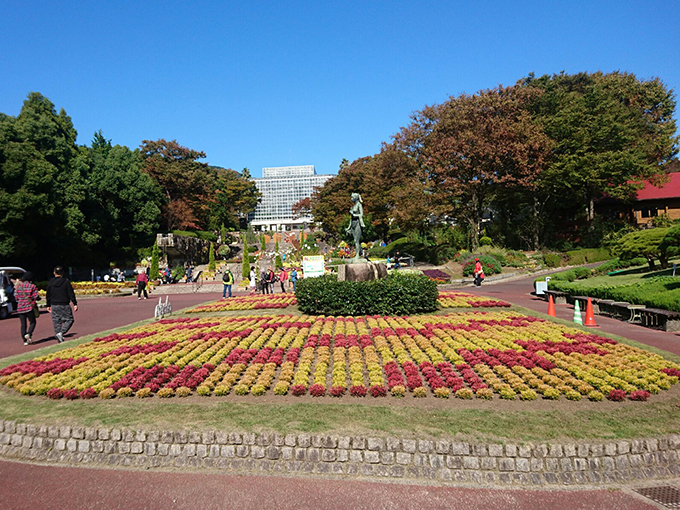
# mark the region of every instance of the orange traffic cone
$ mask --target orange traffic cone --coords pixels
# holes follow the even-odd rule
[[[555,307],[552,295],[549,295],[548,314],[549,315],[551,316],[556,317]]]
[[[599,327],[595,322],[593,308],[591,298],[588,298],[587,304],[585,321],[584,325],[588,327]]]

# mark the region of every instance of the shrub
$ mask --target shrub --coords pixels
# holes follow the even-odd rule
[[[482,236],[479,240],[479,245],[482,246],[489,246],[493,244],[493,242],[491,238],[487,236]]]
[[[414,397],[422,398],[426,397],[427,393],[427,392],[426,388],[421,386],[422,387],[418,387],[413,390]]]
[[[266,387],[264,385],[260,384],[256,384],[252,386],[251,391],[252,395],[256,396],[260,396],[264,395],[266,391]]]
[[[601,401],[604,399],[604,395],[599,391],[595,390],[591,390],[593,391],[588,392],[587,397],[588,395],[589,400],[594,401]]]
[[[296,293],[298,307],[303,313],[319,315],[349,316],[362,315],[408,315],[431,312],[437,309],[438,292],[436,283],[423,275],[405,274],[397,272],[378,280],[362,282],[337,281],[337,275],[326,275],[315,278],[308,278],[298,281]]]
[[[434,390],[435,397],[440,398],[449,398],[450,392],[449,388],[443,387],[439,387]]]
[[[558,253],[544,253],[542,259],[543,257],[543,263],[546,267],[550,268],[561,267],[564,263],[563,256]]]
[[[350,395],[358,397],[362,397],[366,396],[367,392],[367,390],[365,386],[361,385],[355,385],[350,387]]]
[[[345,394],[346,388],[343,386],[332,386],[330,392],[331,396],[336,397],[341,397]]]
[[[326,390],[324,386],[320,384],[315,384],[311,386],[310,386],[309,390],[310,394],[311,395],[315,397],[320,397],[325,396]]]
[[[398,397],[404,397],[406,392],[406,388],[404,386],[400,385],[396,385],[392,387],[390,391],[393,396]]]
[[[217,385],[214,390],[214,395],[217,396],[223,396],[228,394],[231,388],[227,385]]]
[[[117,390],[116,395],[119,397],[129,397],[133,395],[134,394],[133,390],[129,387],[122,387]]]
[[[115,397],[116,393],[112,388],[106,388],[99,393],[99,397],[102,399],[111,399]]]
[[[59,388],[50,388],[52,389],[48,390],[46,394],[48,398],[53,399],[61,399],[63,396],[64,391]]]
[[[490,255],[481,254],[479,255],[470,255],[462,262],[463,270],[463,276],[472,276],[474,272],[475,263],[475,258],[479,258],[485,275],[487,276],[493,274],[501,273],[502,269],[502,264],[494,257]]]
[[[190,395],[191,395],[191,389],[185,386],[181,386],[176,389],[176,396],[181,397],[186,397]]]
[[[383,386],[378,385],[374,385],[369,388],[369,390],[370,394],[374,397],[383,397],[387,395],[387,390],[388,389]]]
[[[81,399],[89,399],[93,398],[97,396],[97,391],[92,388],[87,388],[83,390],[82,390],[79,395]]]
[[[630,400],[639,401],[645,401],[650,397],[650,393],[644,390],[639,390],[631,392],[630,396]]]
[[[161,388],[157,393],[158,398],[169,398],[174,397],[175,394],[173,389],[168,387],[163,387],[165,388]]]
[[[290,389],[291,393],[295,396],[301,396],[305,394],[307,390],[306,386],[301,384],[297,384],[290,387]]]
[[[626,392],[623,390],[617,389],[613,389],[615,390],[611,390],[608,396],[608,399],[612,401],[621,401],[625,400],[626,396]]]
[[[210,396],[211,392],[211,390],[209,386],[205,385],[202,385],[198,386],[196,391],[198,395],[203,396]]]
[[[477,398],[485,399],[488,400],[493,398],[493,390],[489,388],[480,388],[475,394]]]
[[[580,249],[566,252],[567,260],[568,265],[580,265],[588,263],[598,262],[608,260],[611,256],[609,249],[605,247],[600,248]]]
[[[463,399],[472,399],[474,395],[473,391],[469,388],[461,388],[455,392],[455,396],[458,398]]]

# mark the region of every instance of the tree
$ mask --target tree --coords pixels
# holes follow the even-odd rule
[[[189,149],[178,144],[176,140],[168,141],[160,139],[156,141],[144,140],[140,146],[143,163],[143,171],[153,178],[159,185],[165,200],[163,207],[163,218],[162,227],[168,230],[179,229],[191,229],[202,230],[208,228],[211,206],[214,202],[217,177],[207,164],[197,161],[206,156],[204,152]]]
[[[79,209],[85,197],[86,187],[83,177],[87,168],[75,144],[77,133],[64,109],[57,114],[53,103],[39,93],[33,92],[28,95],[17,118],[0,114],[0,254],[8,263],[30,265],[34,270],[43,271],[57,262],[73,264],[78,262],[86,256],[90,239],[85,217]]]
[[[303,217],[310,217],[312,214],[312,206],[310,197],[305,197],[299,201],[294,204],[291,209],[292,214],[295,219]]]
[[[458,218],[467,224],[473,250],[478,246],[482,218],[500,189],[530,187],[542,171],[550,149],[550,140],[533,120],[527,106],[540,93],[536,88],[500,87],[483,91],[471,96],[463,94],[440,105],[425,108],[414,115],[412,124],[402,130],[395,138],[397,145],[409,155],[421,168],[431,204],[439,214]]]
[[[155,240],[152,249],[150,269],[150,278],[154,280],[158,278],[159,272],[159,260],[160,252],[157,240]]]
[[[261,198],[261,194],[245,168],[243,175],[233,170],[215,167],[210,167],[214,173],[214,188],[212,192],[214,199],[210,204],[210,215],[209,226],[216,230],[218,225],[222,224],[232,229],[239,229],[239,219],[245,217],[255,209]]]
[[[587,220],[594,220],[594,200],[603,194],[616,198],[627,198],[642,187],[642,181],[658,177],[662,167],[678,153],[678,139],[674,117],[675,101],[673,94],[659,79],[639,80],[633,74],[616,72],[607,74],[598,73],[563,74],[535,78],[532,74],[519,82],[520,86],[541,89],[546,93],[536,97],[533,106],[536,119],[555,143],[552,162],[542,177],[543,185],[561,199],[562,205],[571,205],[575,199],[583,204]]]
[[[667,245],[663,243],[665,236],[669,233],[669,228],[654,228],[637,231],[630,233],[622,237],[613,248],[613,254],[624,259],[630,259],[638,256],[642,256],[646,258],[650,269],[654,269],[655,265],[655,259],[659,259],[662,269],[666,269],[668,266]]]
[[[283,267],[282,259],[280,254],[279,251],[279,244],[278,239],[275,244],[275,262],[274,260],[275,267],[280,268],[278,267]]]
[[[250,254],[248,246],[247,236],[245,234],[243,237],[243,244],[242,275],[243,278],[249,278],[250,270]]]
[[[209,252],[209,259],[208,270],[214,272],[216,269],[215,254],[215,250],[214,243],[210,241]]]
[[[160,226],[162,197],[159,188],[150,176],[141,171],[142,163],[139,151],[118,145],[112,146],[110,140],[106,140],[100,131],[94,135],[91,148],[83,150],[88,162],[88,172],[86,177],[87,191],[81,210],[87,219],[88,232],[92,239],[94,259],[105,261],[120,259],[133,259],[138,249],[149,245]]]

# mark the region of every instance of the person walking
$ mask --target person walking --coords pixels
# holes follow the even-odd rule
[[[24,345],[28,345],[32,343],[32,335],[36,325],[36,319],[39,313],[37,306],[37,302],[40,298],[37,288],[32,281],[33,277],[32,273],[27,270],[15,287],[14,293],[17,303],[17,312],[19,316],[22,340]],[[27,330],[27,320],[29,325]]]
[[[285,269],[281,266],[279,274],[279,279],[282,291],[282,293],[286,293],[285,286],[285,285],[289,278],[288,274]]]
[[[253,266],[250,267],[249,280],[249,285],[250,295],[256,294],[257,276]]]
[[[78,310],[77,302],[73,288],[70,282],[64,275],[64,270],[62,266],[56,266],[53,271],[54,277],[48,283],[46,300],[48,312],[51,313],[55,335],[59,343],[64,342],[64,336],[70,329],[74,322],[73,312]],[[73,310],[71,308],[70,303],[73,303]]]
[[[485,277],[482,265],[478,258],[475,259],[474,276],[474,280],[475,286],[480,286],[483,281]]]
[[[267,269],[263,269],[260,275],[260,282],[262,290],[262,294],[269,294],[268,272],[268,270]]]
[[[267,280],[269,287],[269,292],[274,295],[275,291],[274,288],[274,284],[277,280],[277,278],[274,272],[272,267],[271,266],[268,270],[267,275]]]
[[[222,299],[225,299],[228,291],[228,297],[231,298],[232,296],[232,286],[234,282],[234,278],[233,273],[227,267],[223,274],[222,280],[223,284],[223,294]]]
[[[298,279],[298,274],[296,268],[293,268],[290,274],[290,280],[293,286],[293,292],[295,292],[296,288],[296,283]]]
[[[145,271],[140,271],[136,279],[138,299],[141,300],[142,291],[144,295],[144,299],[148,299],[148,294],[146,289],[148,281],[147,276]]]

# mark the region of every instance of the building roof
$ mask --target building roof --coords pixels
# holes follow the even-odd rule
[[[644,188],[638,191],[637,192],[637,200],[667,199],[670,198],[680,198],[680,172],[668,173],[669,181],[662,187],[657,187],[653,185],[648,181],[644,181]]]

